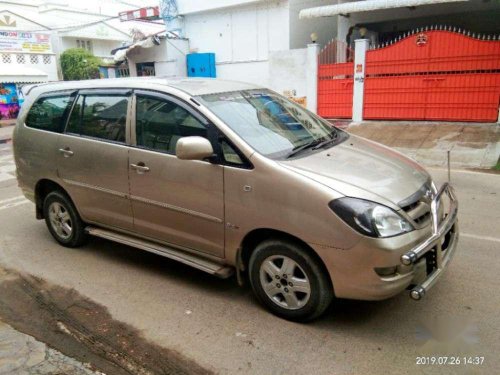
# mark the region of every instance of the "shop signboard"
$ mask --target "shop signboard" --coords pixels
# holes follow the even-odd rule
[[[37,53],[52,53],[52,49],[50,39],[50,34],[45,33],[41,33],[21,31],[0,31],[0,51],[3,52]]]

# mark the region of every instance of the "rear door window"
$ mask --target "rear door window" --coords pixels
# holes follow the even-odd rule
[[[40,97],[31,107],[26,118],[25,123],[28,127],[59,133],[63,131],[65,119],[75,97],[68,93],[67,94],[44,96]]]
[[[126,139],[126,124],[128,103],[129,97],[126,95],[95,95],[81,95],[79,96],[71,114],[66,131],[68,133],[115,142],[124,143]]]

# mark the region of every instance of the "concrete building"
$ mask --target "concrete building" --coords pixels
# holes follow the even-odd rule
[[[0,3],[0,119],[15,117],[22,101],[21,92],[22,85],[63,79],[59,67],[59,55],[69,48],[84,48],[106,61],[112,62],[111,50],[131,41],[130,29],[135,28],[148,35],[165,29],[163,25],[135,21],[122,23],[117,18],[117,12],[108,13],[97,10],[87,10],[70,7],[68,1],[48,0],[36,0],[28,2],[17,0],[5,0]]]
[[[307,93],[307,80],[305,67],[307,63],[307,44],[311,42],[310,34],[320,29],[325,31],[318,34],[318,42],[326,42],[336,31],[336,25],[329,20],[298,21],[299,11],[305,6],[318,6],[328,4],[326,0],[276,0],[272,1],[256,0],[213,0],[209,2],[201,0],[177,0],[183,34],[188,40],[187,50],[192,53],[210,52],[215,54],[217,77],[227,79],[248,81],[267,86],[298,100],[305,100]]]
[[[305,6],[317,6],[327,4],[326,0],[282,0],[270,1],[230,0],[216,0],[208,2],[199,0],[178,0],[179,13],[181,14],[186,37],[189,38],[190,51],[215,53],[218,77],[230,79],[245,80],[272,87],[279,91],[293,91],[298,98],[306,95],[305,74],[306,45],[311,42],[310,33],[317,32],[319,36],[318,42],[324,42],[336,32],[336,27],[330,20],[320,21],[299,21],[298,16],[300,10]],[[284,71],[281,75],[277,71]]]
[[[147,35],[164,30],[164,26],[160,24],[148,23],[135,21],[121,22],[117,18],[117,11],[100,11],[96,7],[92,10],[82,9],[70,6],[70,1],[54,0],[36,0],[28,2],[19,0],[5,0],[0,3],[0,31],[11,32],[20,32],[41,33],[50,37],[50,52],[54,56],[56,68],[58,64],[58,58],[61,53],[70,48],[83,48],[88,50],[98,57],[112,61],[111,50],[131,41],[130,30],[134,28]],[[62,78],[59,71],[54,77],[52,70],[48,74],[48,80],[56,80]]]

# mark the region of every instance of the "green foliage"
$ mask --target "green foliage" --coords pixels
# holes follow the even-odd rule
[[[94,79],[99,78],[99,65],[101,64],[101,60],[90,52],[84,49],[78,48],[73,48],[67,50],[62,53],[60,59],[62,72],[63,74],[64,80],[73,80]]]
[[[499,171],[500,171],[500,157],[495,167],[493,167],[494,170]]]

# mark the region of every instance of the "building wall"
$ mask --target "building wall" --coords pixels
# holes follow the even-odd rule
[[[217,64],[217,77],[219,78],[237,81],[251,82],[258,85],[269,86],[269,63],[268,59],[263,61],[255,62],[247,62],[223,64]]]
[[[8,71],[10,67],[16,65],[28,67],[37,69],[44,72],[48,74],[48,81],[58,81],[57,68],[56,57],[53,53],[47,54],[39,54],[17,53],[12,53],[0,52],[0,75],[1,77],[1,72]],[[10,63],[4,62],[5,58],[3,58],[8,55],[10,56]],[[24,57],[21,59],[22,63],[18,61],[17,54]]]
[[[188,42],[185,40],[161,39],[160,45],[149,48],[137,48],[131,51],[127,54],[130,72],[130,76],[137,76],[136,64],[146,62],[155,62],[155,75],[169,77],[179,76],[183,77],[187,75],[186,68],[186,55],[188,51]]]
[[[297,49],[281,51],[271,52],[269,62],[269,82],[268,86],[279,93],[289,96],[303,97],[307,96],[306,89],[307,91],[307,73],[306,69],[307,63],[307,48]]]
[[[237,6],[251,4],[261,2],[269,2],[266,0],[209,0],[211,1],[203,0],[177,0],[179,10],[179,14],[186,15],[192,13],[201,12],[205,11]]]
[[[92,44],[92,53],[97,56],[103,58],[111,58],[111,50],[121,46],[123,42],[127,42],[130,38],[127,33],[119,30],[115,27],[112,27],[106,23],[97,23],[81,28],[64,28],[64,26],[95,22],[106,18],[106,16],[97,14],[90,14],[84,11],[77,11],[64,7],[59,9],[53,5],[38,6],[21,3],[10,3],[0,4],[0,19],[8,12],[13,12],[10,15],[10,22],[14,21],[16,25],[8,26],[0,26],[0,30],[13,30],[26,31],[43,30],[45,26],[57,29],[57,30],[47,32],[51,34],[51,42],[53,51],[57,60],[55,65],[56,75],[59,69],[59,55],[67,49],[77,47],[76,40],[79,39],[91,40]],[[49,76],[49,80],[53,79],[53,72]],[[62,79],[60,72],[58,77]]]
[[[310,34],[316,33],[318,37],[318,42],[320,45],[324,45],[329,41],[337,36],[337,17],[325,17],[313,19],[299,19],[299,12],[303,9],[327,5],[332,5],[332,0],[290,0],[289,24],[290,24],[290,49],[303,48],[311,42]]]
[[[280,1],[252,2],[248,5],[186,15],[184,19],[185,34],[189,39],[191,52],[214,52],[216,56],[217,76],[224,79],[251,81],[260,84],[269,85],[269,54],[273,51],[285,50],[289,48],[289,30],[288,1],[278,0]],[[222,1],[217,3],[231,3]]]
[[[58,79],[57,72],[57,64],[53,40],[54,31],[45,30],[39,25],[34,22],[16,16],[13,18],[11,13],[5,12],[1,15],[11,15],[10,21],[15,21],[15,25],[7,26],[0,26],[0,31],[8,31],[19,35],[24,31],[38,30],[39,34],[49,35],[50,41],[50,49],[41,51],[35,48],[31,49],[29,47],[23,48],[23,52],[13,52],[6,50],[0,50],[0,77],[3,72],[8,72],[10,67],[16,65],[34,68],[47,73],[49,81],[53,81]],[[33,32],[34,35],[38,34]]]
[[[61,37],[60,40],[59,51],[63,52],[64,51],[71,48],[77,48],[77,40],[91,40],[92,49],[92,53],[96,56],[103,58],[111,58],[111,50],[122,46],[122,42],[96,39],[91,39],[71,37]]]

